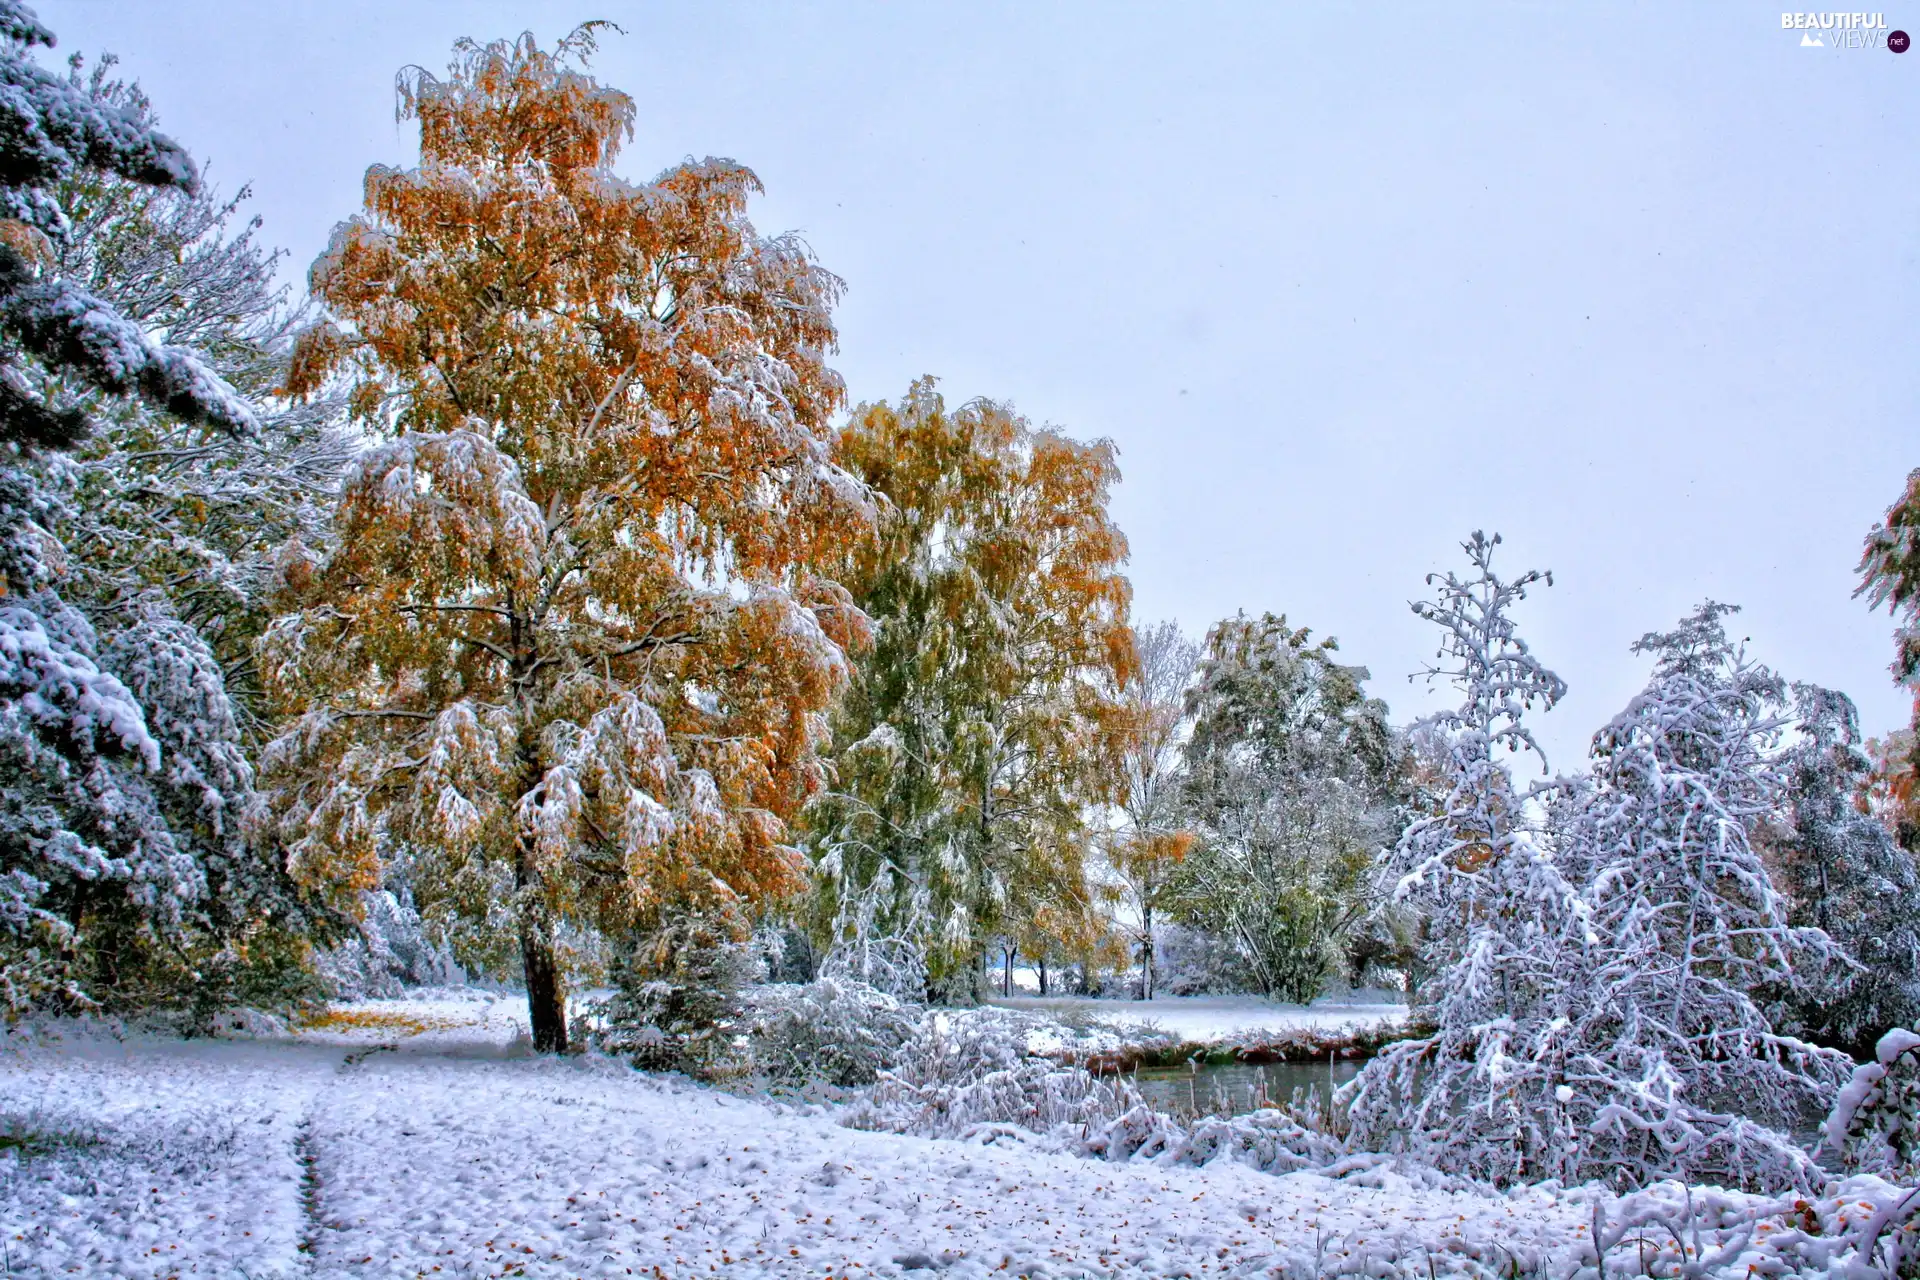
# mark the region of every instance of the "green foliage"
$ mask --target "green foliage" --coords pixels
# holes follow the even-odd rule
[[[1364,695],[1365,669],[1335,662],[1336,641],[1312,642],[1307,628],[1291,629],[1283,616],[1241,614],[1213,627],[1188,704],[1194,727],[1186,751],[1185,805],[1200,840],[1186,860],[1178,886],[1178,914],[1186,923],[1231,941],[1251,983],[1267,994],[1303,1003],[1317,997],[1340,963],[1343,938],[1366,915],[1366,885],[1375,852],[1394,838],[1400,754],[1382,701]]]
[[[1856,1058],[1869,1056],[1881,1035],[1892,1028],[1920,1024],[1920,926],[1912,907],[1920,892],[1920,870],[1881,820],[1855,806],[1873,763],[1862,746],[1855,706],[1845,694],[1807,684],[1795,684],[1797,742],[1782,758],[1785,814],[1760,832],[1774,879],[1788,898],[1790,924],[1820,929],[1846,952],[1846,959],[1821,967],[1813,956],[1797,957],[1792,986],[1782,997],[1784,1020],[1801,1035],[1845,1049]]]
[[[919,1028],[922,1010],[863,984],[825,979],[807,984],[771,984],[754,988],[749,994],[749,1041],[755,1074],[783,1087],[804,1087],[818,1083],[842,1088],[872,1084]]]
[[[736,935],[731,921],[714,912],[686,911],[673,914],[659,926],[638,936],[612,966],[616,993],[593,1013],[597,1041],[605,1051],[626,1057],[641,1069],[677,1071],[704,1080],[729,1079],[746,1073],[751,1067],[745,1039],[749,1022],[741,991],[758,976],[754,949]]]
[[[833,719],[834,784],[811,808],[817,886],[814,923],[829,945],[858,944],[858,929],[916,939],[926,954],[931,987],[961,1001],[973,998],[983,947],[994,935],[1019,934],[1077,951],[1095,926],[1083,865],[1091,839],[1086,815],[1109,789],[1123,718],[1108,693],[1133,665],[1123,538],[1107,516],[1108,492],[1117,478],[1112,447],[1035,429],[1004,406],[979,400],[950,412],[929,378],[916,383],[900,404],[861,407],[839,444],[839,462],[885,500],[877,529],[835,573],[875,625],[876,635]]]

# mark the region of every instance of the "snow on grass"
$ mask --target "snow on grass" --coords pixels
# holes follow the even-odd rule
[[[298,1146],[300,1120],[337,1072],[340,1054],[301,1046],[135,1040],[122,1043],[105,1036],[67,1034],[60,1043],[15,1047],[0,1056],[0,1114],[13,1144],[0,1151],[0,1239],[10,1276],[219,1276],[291,1274],[298,1261],[303,1224]]]
[[[940,1264],[952,1275],[1223,1274],[1284,1259],[1357,1255],[1370,1242],[1383,1257],[1423,1239],[1475,1237],[1483,1244],[1569,1239],[1582,1218],[1572,1207],[1471,1195],[1356,1188],[1320,1177],[1274,1178],[1236,1167],[1192,1170],[1101,1163],[1023,1147],[981,1146],[849,1131],[824,1116],[793,1114],[607,1064],[539,1062],[460,1063],[396,1056],[368,1061],[359,1087],[335,1099],[316,1128],[329,1222],[320,1250],[321,1273],[408,1274],[437,1263],[456,1274],[495,1274],[512,1262],[549,1275],[688,1274],[718,1269],[745,1274],[889,1274]]]
[[[78,1035],[16,1046],[0,1060],[0,1103],[14,1128],[73,1141],[9,1147],[0,1168],[0,1223],[13,1276],[360,1276],[893,1275],[934,1266],[953,1276],[1285,1274],[1287,1265],[1418,1257],[1433,1246],[1443,1275],[1465,1260],[1457,1249],[1572,1248],[1585,1211],[1543,1196],[1507,1197],[1413,1188],[1381,1170],[1374,1188],[1308,1174],[1274,1177],[1232,1165],[1201,1169],[1098,1162],[1046,1150],[999,1131],[990,1146],[848,1130],[827,1111],[770,1106],[598,1059],[524,1059],[511,1056],[520,1025],[499,1000],[364,1002],[289,1041],[197,1042]],[[465,1012],[464,1032],[438,1025],[378,1042],[371,1035]]]
[[[438,1049],[467,1056],[528,1055],[532,1053],[528,1011],[524,997],[463,988],[419,991],[405,998],[336,1003],[293,1028],[301,1042],[349,1047],[364,1047],[405,1041],[413,1052]]]
[[[487,993],[454,991],[342,1006],[288,1034],[259,1022],[244,1039],[190,1041],[68,1027],[0,1042],[0,1262],[8,1276],[241,1277],[252,1280],[344,1280],[348,1277],[824,1276],[1239,1276],[1571,1274],[1586,1256],[1596,1208],[1607,1229],[1611,1270],[1688,1233],[1695,1210],[1739,1236],[1703,1274],[1868,1274],[1841,1235],[1900,1202],[1903,1189],[1855,1178],[1809,1206],[1671,1186],[1622,1200],[1595,1189],[1525,1188],[1503,1196],[1362,1154],[1317,1171],[1274,1176],[1224,1159],[1198,1168],[1161,1159],[1112,1162],[1075,1156],[1010,1125],[981,1126],[969,1140],[938,1140],[843,1128],[841,1110],[745,1099],[601,1058],[539,1059],[526,1052],[523,1003]]]
[[[1156,1029],[1182,1041],[1213,1042],[1258,1040],[1300,1031],[1326,1032],[1371,1030],[1404,1022],[1406,1006],[1383,998],[1385,993],[1362,992],[1342,1001],[1322,1001],[1306,1006],[1272,1002],[1256,996],[1163,997],[1148,1001],[1115,1001],[1065,997],[994,999],[993,1003],[1004,1007],[1052,1014],[1075,1022],[1091,1021],[1122,1031],[1144,1028]]]

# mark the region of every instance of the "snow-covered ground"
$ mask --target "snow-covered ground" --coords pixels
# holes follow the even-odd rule
[[[1273,1176],[1223,1159],[1199,1168],[1140,1159],[1116,1164],[1070,1155],[997,1124],[976,1141],[934,1140],[842,1128],[830,1110],[745,1099],[601,1058],[541,1059],[530,1054],[521,1001],[460,991],[338,1007],[321,1025],[289,1033],[262,1019],[232,1039],[195,1041],[68,1030],[0,1041],[0,1266],[8,1277],[230,1277],[236,1280],[344,1280],[349,1277],[896,1276],[915,1271],[956,1277],[1573,1275],[1587,1251],[1596,1207],[1610,1227],[1610,1262],[1627,1268],[1665,1247],[1623,1216],[1631,1206],[1595,1190],[1523,1189],[1504,1196],[1413,1171],[1419,1183],[1364,1155],[1319,1171]],[[1804,1232],[1805,1202],[1782,1201],[1760,1231],[1827,1261],[1814,1268],[1765,1261],[1764,1274],[1856,1275],[1834,1232],[1899,1192],[1871,1179],[1849,1183]],[[1704,1274],[1747,1276],[1749,1245],[1740,1242]],[[1703,1192],[1672,1187],[1652,1194],[1691,1212]]]
[[[0,1229],[10,1276],[487,1276],[892,1275],[934,1266],[951,1276],[1309,1274],[1338,1260],[1435,1257],[1443,1275],[1472,1252],[1576,1247],[1587,1210],[1545,1197],[1420,1190],[1378,1170],[1372,1187],[1315,1175],[1275,1177],[1225,1163],[1202,1169],[1103,1163],[1023,1145],[980,1145],[845,1130],[829,1114],[751,1101],[601,1060],[527,1057],[519,1001],[452,996],[347,1006],[331,1024],[290,1038],[183,1042],[160,1037],[79,1035],[14,1044],[0,1058],[0,1105],[11,1140],[0,1153]]]
[[[1307,1006],[1277,1003],[1254,996],[1165,997],[1147,1001],[1126,1001],[1024,996],[992,1000],[1003,1007],[1050,1013],[1077,1021],[1087,1019],[1118,1029],[1155,1028],[1182,1040],[1198,1042],[1248,1041],[1300,1031],[1328,1032],[1369,1030],[1405,1021],[1406,1007],[1383,992],[1360,992],[1346,999],[1319,1001]]]

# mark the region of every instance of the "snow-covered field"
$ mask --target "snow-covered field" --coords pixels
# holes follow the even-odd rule
[[[1572,1275],[1581,1264],[1596,1206],[1609,1218],[1624,1204],[1596,1191],[1521,1190],[1505,1196],[1422,1174],[1418,1183],[1365,1156],[1316,1172],[1273,1176],[1223,1159],[1202,1167],[1080,1158],[999,1125],[976,1141],[934,1140],[841,1128],[831,1111],[738,1097],[601,1058],[537,1059],[529,1051],[521,1002],[465,991],[337,1007],[323,1025],[289,1033],[265,1021],[224,1041],[67,1031],[9,1038],[0,1049],[0,1265],[7,1276],[307,1278],[335,1277],[872,1276],[1317,1276]],[[1847,1190],[1805,1234],[1796,1229],[1805,1204],[1775,1214],[1773,1241],[1794,1237],[1850,1273],[1833,1231],[1874,1206]],[[1613,1226],[1623,1264],[1648,1254],[1647,1230],[1629,1240],[1624,1217]],[[1702,1274],[1747,1275],[1744,1242]],[[1691,1208],[1699,1192],[1675,1188],[1664,1199]]]
[[[1103,1163],[1027,1146],[936,1141],[842,1129],[828,1114],[753,1101],[596,1059],[542,1060],[526,1056],[518,1001],[453,997],[350,1005],[333,1025],[287,1038],[184,1042],[159,1037],[78,1035],[14,1045],[0,1058],[0,1105],[12,1140],[0,1155],[0,1229],[10,1276],[363,1276],[890,1275],[932,1267],[957,1276],[1309,1274],[1338,1260],[1418,1256],[1433,1248],[1442,1274],[1474,1252],[1576,1247],[1587,1211],[1543,1197],[1421,1191],[1376,1170],[1372,1187],[1310,1174],[1275,1177],[1221,1163],[1202,1169]]]
[[[1383,993],[1362,992],[1344,1001],[1324,1001],[1305,1006],[1278,1003],[1251,996],[1164,997],[1148,1001],[1123,1001],[1076,998],[1021,996],[991,1001],[996,1005],[1097,1022],[1120,1031],[1148,1026],[1185,1041],[1206,1042],[1261,1039],[1299,1031],[1327,1032],[1368,1030],[1405,1021],[1406,1005],[1392,1001]]]

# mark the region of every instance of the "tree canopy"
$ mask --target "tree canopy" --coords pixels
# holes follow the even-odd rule
[[[798,887],[804,867],[787,826],[823,778],[815,749],[862,618],[843,589],[812,572],[869,518],[864,490],[832,461],[829,418],[844,394],[828,360],[838,284],[794,238],[759,236],[745,214],[758,179],[730,160],[685,163],[638,184],[611,168],[633,126],[634,102],[583,72],[595,35],[588,25],[548,52],[531,40],[461,45],[445,80],[415,68],[401,78],[400,112],[420,125],[420,165],[368,170],[366,210],[338,226],[310,279],[327,317],[302,335],[289,387],[307,393],[341,380],[356,418],[377,442],[348,473],[326,550],[290,550],[282,569],[288,608],[267,639],[268,671],[290,722],[268,754],[279,830],[302,877],[340,887],[373,885],[387,860],[401,859],[423,911],[450,931],[463,963],[497,971],[517,949],[540,1048],[563,1046],[563,970],[674,902],[745,916],[753,901]]]

